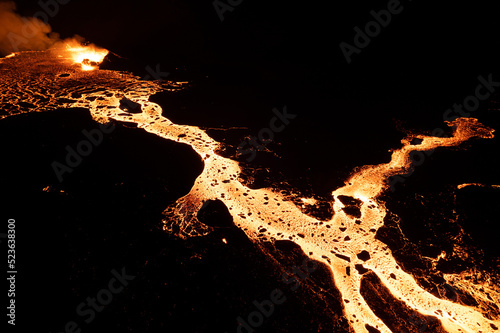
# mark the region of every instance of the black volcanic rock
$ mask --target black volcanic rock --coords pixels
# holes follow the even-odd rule
[[[75,320],[82,329],[99,332],[101,328],[116,328],[116,322],[124,323],[123,313],[139,323],[141,314],[128,312],[135,299],[134,293],[140,280],[148,279],[146,270],[159,254],[165,255],[180,246],[161,230],[161,213],[167,206],[188,191],[201,170],[202,162],[190,147],[158,138],[142,130],[124,128],[118,125],[78,165],[59,182],[51,166],[52,161],[65,162],[67,146],[75,147],[86,138],[81,131],[97,130],[100,125],[91,119],[88,110],[68,109],[51,112],[21,115],[3,119],[0,123],[0,145],[3,156],[10,162],[1,164],[0,173],[9,177],[1,177],[2,207],[10,207],[0,213],[7,218],[16,218],[19,241],[17,252],[22,273],[18,276],[19,292],[17,296],[19,313],[30,313],[31,320],[39,322],[41,331],[62,331],[66,322]],[[115,296],[113,302],[88,325],[75,312],[76,307],[88,297],[94,297],[98,291],[107,286],[114,270],[121,271],[122,267],[130,275],[137,276],[123,292]],[[31,297],[33,280],[36,275],[36,293],[45,303],[41,309],[38,304],[23,301],[25,297]]]
[[[140,113],[142,112],[141,105],[130,100],[126,98],[122,98],[120,101],[120,109],[121,109],[126,112],[131,113]]]
[[[213,227],[230,227],[234,226],[233,219],[224,203],[218,199],[216,200],[209,200],[204,203],[202,207],[199,211],[197,216],[199,220],[203,223]]]
[[[341,195],[337,197],[345,206],[342,210],[347,214],[357,218],[361,217],[361,212],[360,208],[362,203],[361,200],[351,197],[343,195]]]

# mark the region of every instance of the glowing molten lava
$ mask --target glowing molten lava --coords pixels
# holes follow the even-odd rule
[[[73,61],[75,63],[81,64],[82,70],[87,71],[98,69],[100,65],[106,56],[109,52],[108,50],[101,48],[91,44],[89,45],[83,45],[76,41],[68,41],[70,42],[65,42],[66,46],[65,50]]]
[[[137,124],[137,127],[162,138],[191,146],[204,162],[204,168],[189,193],[164,210],[164,229],[181,237],[206,235],[212,229],[198,221],[197,214],[207,200],[219,199],[225,204],[237,227],[241,228],[253,242],[260,245],[264,241],[290,240],[298,244],[309,257],[326,265],[331,270],[333,282],[342,296],[343,314],[348,321],[352,331],[359,333],[374,332],[391,333],[390,323],[378,317],[361,294],[361,283],[367,271],[376,275],[382,284],[397,300],[418,313],[436,318],[446,332],[489,333],[497,331],[500,326],[500,288],[491,271],[470,270],[455,274],[444,274],[443,279],[458,290],[471,296],[474,301],[467,305],[433,294],[421,286],[413,276],[399,265],[388,245],[376,238],[377,232],[384,224],[389,212],[380,196],[389,189],[388,177],[407,173],[412,167],[410,153],[414,151],[426,151],[441,147],[454,147],[472,138],[492,139],[494,130],[486,127],[473,118],[460,118],[447,124],[454,130],[448,138],[419,135],[403,139],[400,148],[393,150],[391,158],[387,163],[364,166],[350,176],[343,186],[333,191],[331,205],[335,213],[329,221],[322,221],[308,215],[278,189],[267,188],[251,189],[240,180],[242,169],[237,161],[221,156],[217,153],[222,146],[199,127],[175,124],[164,116],[161,106],[150,101],[150,96],[165,89],[159,82],[141,80],[131,74],[105,70],[77,72],[78,79],[68,80],[68,76],[58,76],[72,71],[64,66],[35,66],[41,63],[58,61],[57,57],[50,59],[46,53],[18,53],[12,58],[0,59],[0,64],[4,70],[4,77],[0,82],[0,106],[9,114],[0,118],[21,113],[47,111],[59,107],[76,107],[89,109],[94,120],[104,123],[110,119]],[[84,69],[94,69],[103,59],[108,51],[71,44],[66,50]],[[123,97],[141,105],[142,113],[130,113],[120,107]],[[310,198],[302,198],[302,205],[315,205],[316,201]],[[354,216],[348,209],[351,201],[356,203],[357,212]],[[411,144],[414,137],[420,139],[418,144]],[[34,106],[27,108],[25,101],[29,102]],[[19,97],[25,90],[31,93]],[[444,255],[432,260],[436,263]],[[44,98],[34,97],[35,92]]]

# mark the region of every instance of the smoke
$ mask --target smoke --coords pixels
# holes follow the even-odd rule
[[[45,50],[60,40],[59,35],[51,31],[50,25],[39,19],[34,17],[23,17],[16,13],[16,6],[14,2],[9,1],[7,2],[0,2],[0,54],[5,55],[15,52],[30,50]]]

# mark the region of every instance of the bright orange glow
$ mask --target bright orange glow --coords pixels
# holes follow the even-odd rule
[[[80,63],[83,70],[91,70],[98,69],[98,65],[103,61],[105,57],[108,53],[108,51],[104,49],[99,50],[93,47],[88,47],[82,46],[78,47],[72,46],[68,44],[67,50],[73,54],[73,59],[75,63]]]
[[[65,56],[74,62],[81,65],[82,70],[87,71],[96,70],[110,51],[98,47],[92,44],[84,45],[76,39],[73,39],[62,42],[64,46],[60,45],[57,46],[57,50]]]
[[[457,185],[457,188],[460,189],[471,186],[481,187],[492,188],[500,188],[500,185],[488,185],[477,183],[463,183],[465,184],[461,184]]]

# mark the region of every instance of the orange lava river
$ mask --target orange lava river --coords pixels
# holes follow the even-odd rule
[[[383,333],[391,333],[389,327],[374,313],[361,294],[360,290],[362,275],[354,266],[359,265],[374,273],[394,297],[421,314],[436,317],[447,332],[485,333],[498,331],[500,320],[497,314],[487,313],[487,304],[500,305],[500,288],[483,272],[484,279],[478,284],[466,278],[466,273],[444,275],[445,280],[471,295],[477,302],[478,306],[468,306],[435,296],[421,287],[412,275],[402,270],[388,246],[375,238],[378,229],[382,227],[388,211],[379,197],[389,189],[388,180],[390,176],[407,173],[411,169],[410,152],[431,150],[435,148],[456,146],[472,138],[492,139],[494,130],[486,127],[473,118],[460,118],[447,124],[453,128],[453,134],[448,137],[437,137],[418,135],[403,139],[401,147],[393,150],[390,161],[384,164],[364,166],[350,176],[344,186],[332,191],[334,216],[330,221],[322,221],[310,216],[277,189],[270,188],[250,189],[240,181],[241,168],[237,161],[217,155],[221,145],[199,127],[175,124],[163,116],[161,106],[149,101],[150,96],[176,85],[142,80],[128,73],[104,70],[85,70],[77,63],[58,56],[56,51],[22,52],[0,60],[0,103],[2,110],[1,118],[23,113],[48,111],[57,108],[88,108],[94,120],[103,123],[113,120],[137,124],[139,128],[162,138],[191,146],[204,162],[203,172],[198,176],[190,192],[165,210],[163,224],[166,232],[175,232],[179,237],[203,236],[212,230],[197,220],[197,213],[207,200],[219,199],[226,205],[237,227],[241,228],[251,240],[257,243],[265,241],[290,240],[298,244],[309,257],[326,265],[331,269],[334,284],[341,293],[344,312],[352,331],[357,333],[368,332],[368,325]],[[358,200],[361,215],[357,217],[347,214],[341,195]],[[120,102],[124,97],[142,106],[142,112],[133,114],[120,109]],[[411,138],[421,139],[420,144],[411,144]],[[303,198],[306,203],[311,199]]]

